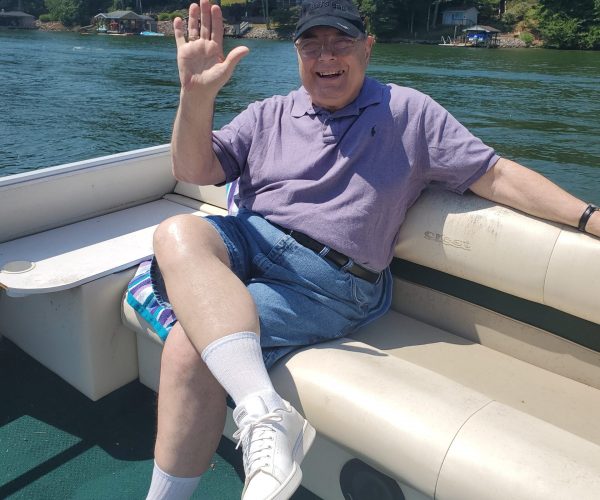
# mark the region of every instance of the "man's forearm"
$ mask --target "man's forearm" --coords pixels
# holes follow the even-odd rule
[[[179,180],[201,185],[216,184],[225,181],[224,172],[212,148],[212,134],[214,99],[194,93],[188,93],[182,90],[180,97],[180,102],[173,128],[173,133],[171,143],[171,151],[173,171],[174,176]]]
[[[472,185],[470,189],[477,194],[493,201],[507,205],[532,215],[549,220],[577,227],[581,216],[587,207],[587,203],[571,195],[543,176],[515,162],[501,158],[493,168]],[[586,231],[600,238],[600,212],[595,212],[590,218],[586,227]]]

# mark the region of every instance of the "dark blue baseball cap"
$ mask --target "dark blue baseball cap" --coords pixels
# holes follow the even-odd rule
[[[300,17],[293,38],[294,42],[305,32],[310,29],[317,26],[325,26],[335,28],[351,37],[356,38],[366,33],[365,26],[361,18],[357,8],[351,0],[304,0],[301,5]]]

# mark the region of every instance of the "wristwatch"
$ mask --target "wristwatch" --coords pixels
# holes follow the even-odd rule
[[[583,213],[579,221],[578,226],[578,230],[582,232],[585,232],[585,230],[587,223],[594,212],[600,210],[600,207],[596,206],[592,204],[589,204],[586,209]]]

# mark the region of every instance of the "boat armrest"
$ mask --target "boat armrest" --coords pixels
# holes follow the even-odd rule
[[[176,214],[189,213],[200,216],[208,213],[169,200],[163,199],[17,239],[0,244],[0,288],[4,288],[9,296],[21,296],[66,290],[131,267],[152,256],[152,239],[155,228],[161,221]]]
[[[427,190],[409,211],[400,232],[399,240],[395,250],[395,256],[448,274],[462,278],[532,301],[549,306],[592,322],[600,323],[600,310],[597,306],[597,298],[600,294],[600,239],[579,232],[572,228],[538,219],[481,198],[470,193],[462,196],[441,190]]]

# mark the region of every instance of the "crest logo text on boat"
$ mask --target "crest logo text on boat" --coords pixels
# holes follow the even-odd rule
[[[424,235],[425,239],[438,242],[447,245],[462,249],[468,251],[470,251],[472,247],[470,242],[462,240],[454,239],[439,233],[429,231],[425,231]]]

